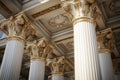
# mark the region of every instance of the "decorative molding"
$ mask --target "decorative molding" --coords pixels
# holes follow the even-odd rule
[[[14,40],[16,40],[22,42],[24,44],[26,44],[26,40],[24,38],[17,36],[9,36],[8,38],[7,36],[7,41]]]
[[[96,3],[93,2],[96,0],[90,0],[84,1],[76,0],[72,1],[74,0],[70,1],[72,0],[61,0],[62,2],[62,6],[64,10],[68,13],[69,13],[70,16],[71,14],[71,18],[74,24],[77,22],[81,21],[85,21],[94,22],[94,20],[95,20],[100,16],[100,12],[97,10],[97,6]]]
[[[61,15],[58,15],[50,19],[48,23],[53,27],[61,28],[62,27],[66,27],[64,26],[70,23],[70,22],[69,18],[64,14],[59,14]]]
[[[71,36],[69,37],[55,41],[56,46],[58,46],[65,54],[66,55],[67,55],[72,51],[74,50],[73,46],[74,48],[73,43],[73,37]]]
[[[98,45],[99,53],[114,53],[114,52],[116,49],[115,43],[112,30],[110,28],[97,32],[97,37]]]
[[[72,71],[73,71],[74,67],[68,60],[68,59],[63,56],[59,57],[51,59],[47,59],[47,64],[46,65],[50,67],[52,75],[58,74],[56,75],[62,75],[66,74],[65,71],[69,71],[67,72]]]
[[[74,43],[72,42],[74,41],[70,41],[66,43],[66,45],[68,48],[73,50]]]
[[[47,59],[47,66],[49,66],[51,70],[52,75],[56,74],[61,75],[65,74],[64,73],[65,66],[67,66],[65,61],[65,57],[63,55],[62,57],[51,59]]]
[[[31,60],[43,60],[44,61],[48,55],[53,54],[53,50],[51,46],[45,38],[43,38],[37,41],[36,39],[34,42],[30,43],[27,44],[26,49],[27,50],[31,53]]]
[[[0,27],[0,28],[3,32],[7,34],[8,38],[9,37],[15,36],[20,37],[24,39],[30,39],[30,37],[34,37],[36,34],[35,26],[33,26],[29,19],[28,19],[24,13],[20,13],[14,16],[9,17],[11,18],[5,20],[1,22]]]
[[[97,0],[97,1],[99,5],[98,5],[100,8],[102,12],[106,22],[112,21],[114,21],[110,23],[117,22],[113,20],[115,19],[114,18],[118,18],[119,20],[120,11],[119,7],[120,9],[120,4],[119,6],[120,2],[119,0],[103,0],[101,1]],[[114,19],[111,20],[112,17]],[[109,22],[108,24],[110,24]]]
[[[43,15],[55,10],[61,8],[61,6],[62,5],[58,4],[57,5],[50,7],[40,12],[36,13],[31,16],[34,18],[36,18]]]

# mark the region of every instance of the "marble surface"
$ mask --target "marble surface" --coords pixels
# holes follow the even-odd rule
[[[0,74],[0,80],[19,80],[19,76],[21,67],[23,54],[24,48],[24,44],[22,42],[14,40],[9,40],[11,41],[8,41],[6,46],[4,55],[3,60],[1,65]]]
[[[31,61],[29,75],[29,80],[44,80],[45,70],[45,62],[44,62],[40,60],[34,60],[32,61]]]

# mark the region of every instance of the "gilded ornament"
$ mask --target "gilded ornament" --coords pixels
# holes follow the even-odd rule
[[[68,18],[65,14],[61,14],[59,15],[58,15],[54,17],[49,20],[49,24],[53,27],[57,27],[58,28],[63,27],[70,23],[69,19]]]
[[[25,44],[26,44],[26,40],[24,38],[17,36],[9,36],[8,38],[7,36],[7,41],[14,40],[20,41],[21,42]]]
[[[34,14],[31,16],[34,18],[36,18],[43,15],[55,10],[61,8],[61,6],[62,5],[58,4],[54,6],[53,6],[42,11]]]
[[[96,3],[94,3],[94,0],[86,0],[88,1],[82,0],[61,0],[62,2],[62,7],[65,11],[71,15],[72,15],[72,20],[74,25],[75,24],[79,22],[84,22],[82,21],[87,22],[92,22],[94,24],[96,19],[99,14],[97,13],[100,13],[96,10],[97,8],[96,7]]]
[[[115,50],[115,45],[112,31],[111,29],[107,29],[99,32],[97,32],[97,37],[98,45],[99,53],[109,53],[113,52],[114,48]]]
[[[47,41],[46,39],[41,39],[38,41],[36,40],[32,43],[27,44],[26,48],[31,54],[31,60],[36,60],[41,59],[39,60],[45,61],[46,57],[47,59],[48,54],[52,54],[53,52],[53,51],[50,45]]]
[[[47,66],[50,66],[52,73],[52,75],[57,75],[55,74],[59,75],[63,75],[64,74],[64,70],[66,65],[65,59],[66,60],[64,56],[61,57],[52,59],[47,59]]]
[[[29,33],[32,28],[32,31],[36,31],[35,30],[31,24],[31,23],[25,15],[24,13],[20,13],[14,16],[11,16],[9,19],[5,20],[0,24],[0,28],[3,32],[7,34],[8,38],[11,37],[16,37],[14,36],[19,37],[23,39],[24,38],[25,40],[28,36],[28,32],[30,37],[31,33]],[[9,38],[12,39],[16,39],[14,38]],[[18,40],[17,38],[16,40]]]

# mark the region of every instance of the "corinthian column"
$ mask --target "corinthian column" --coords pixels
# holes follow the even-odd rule
[[[95,18],[92,17],[95,17],[94,14],[98,13],[94,10],[96,9],[94,5],[95,4],[91,4],[95,1],[93,0],[71,0],[73,1],[69,0],[62,0],[63,2],[63,7],[68,13],[69,14],[70,14],[72,19],[74,31],[74,52],[75,68],[75,80],[102,80],[100,79],[100,75],[99,64],[98,57],[97,53],[98,53],[97,49],[96,34],[95,30],[94,21]],[[95,12],[97,13],[94,13]]]
[[[19,77],[21,66],[23,54],[24,51],[25,39],[27,35],[26,34],[29,30],[30,26],[26,24],[28,23],[27,19],[24,14],[19,14],[18,16],[12,17],[9,19],[1,23],[3,24],[0,25],[0,29],[6,33],[8,35],[7,40],[5,51],[3,59],[1,66],[0,73],[0,80],[19,80]]]
[[[100,67],[101,69],[102,80],[114,80],[114,75],[112,61],[111,56],[111,52],[114,52],[115,49],[114,42],[112,34],[112,30],[111,29],[107,29],[102,31],[101,31],[97,33],[98,46],[99,52]]]
[[[52,80],[64,80],[64,71],[66,64],[66,62],[65,57],[58,57],[60,58],[55,58],[50,60],[49,58],[47,61],[47,66],[49,66],[51,70],[52,76],[52,78],[51,76]]]
[[[35,41],[32,43],[27,45],[27,49],[29,49],[31,53],[31,61],[29,75],[29,80],[44,80],[45,66],[45,60],[47,56],[47,55],[52,53],[52,49],[46,40],[47,39],[42,39],[39,41]]]

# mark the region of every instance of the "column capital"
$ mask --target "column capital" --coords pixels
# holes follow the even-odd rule
[[[115,50],[115,44],[112,31],[110,28],[108,29],[97,32],[97,36],[98,46],[99,51],[98,49],[99,53],[111,53],[114,48]]]
[[[63,55],[62,57],[51,59],[47,59],[47,67],[48,65],[51,69],[52,75],[64,75],[64,71],[66,64],[65,57]]]
[[[95,2],[95,0],[61,0],[62,2],[62,6],[64,10],[68,13],[69,13],[69,14],[71,17],[74,24],[78,22],[84,22],[82,21],[92,22],[93,23],[95,19],[99,16],[100,16],[100,12],[96,9],[98,8]]]
[[[0,27],[1,30],[7,34],[8,38],[8,40],[14,39],[18,40],[18,38],[24,40],[29,37],[28,36],[28,35],[31,36],[35,35],[35,29],[28,18],[26,16],[24,13],[20,13],[14,16],[9,17],[11,18],[4,20],[5,21],[1,22]]]
[[[31,54],[31,60],[38,60],[45,61],[45,60],[48,55],[48,54],[52,54],[53,52],[52,46],[51,46],[47,40],[48,39],[43,38],[42,39],[33,41],[32,43],[28,43],[26,47],[26,48]]]

